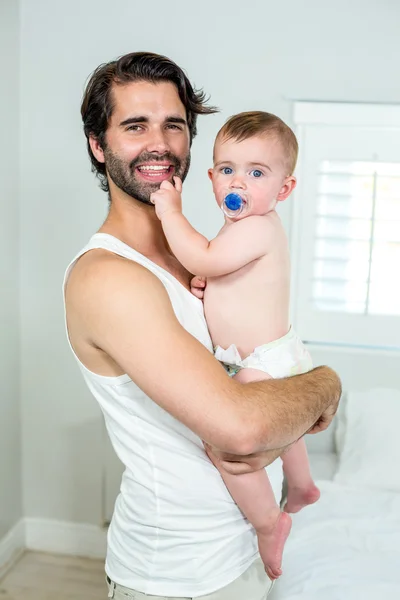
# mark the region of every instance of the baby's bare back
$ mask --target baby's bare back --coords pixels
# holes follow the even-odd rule
[[[232,273],[221,276],[208,278],[204,299],[205,314],[214,346],[218,345],[225,349],[234,343],[243,359],[249,355],[256,347],[277,339],[286,334],[289,328],[290,261],[287,238],[281,222],[277,214],[273,212],[265,216],[268,220],[265,234],[272,238],[268,253]],[[248,232],[248,244],[254,244],[254,234]],[[223,227],[218,236],[223,235],[229,225]],[[255,235],[259,235],[258,229]]]

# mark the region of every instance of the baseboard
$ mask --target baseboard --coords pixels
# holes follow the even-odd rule
[[[23,553],[25,549],[25,521],[22,519],[8,532],[4,538],[0,540],[0,578],[2,578],[5,574],[15,563]]]
[[[43,519],[25,518],[26,549],[53,553],[105,559],[106,547],[107,530],[99,526],[69,522],[58,521]]]

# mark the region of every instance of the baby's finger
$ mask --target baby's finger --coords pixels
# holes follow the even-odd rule
[[[166,180],[163,180],[161,184],[159,189],[161,190],[165,189],[166,190],[173,190],[174,188],[174,187],[170,181]]]
[[[198,288],[194,288],[192,286],[191,290],[191,293],[196,297],[201,300],[203,300],[204,296],[204,292],[203,290]]]
[[[182,192],[182,181],[178,176],[174,176],[173,178],[175,186],[175,188],[179,193]]]
[[[191,285],[195,287],[202,288],[204,288],[206,284],[206,278],[201,276],[194,276],[192,280],[191,281]]]

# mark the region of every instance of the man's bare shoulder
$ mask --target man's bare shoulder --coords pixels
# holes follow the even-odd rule
[[[131,289],[136,280],[141,286],[146,282],[157,285],[158,281],[156,277],[147,269],[136,262],[100,248],[91,250],[78,259],[69,276],[66,288],[66,296],[67,300],[73,300],[76,295],[79,296],[80,304],[86,298],[95,294],[109,285],[119,288]]]
[[[130,301],[142,300],[144,296],[150,295],[164,287],[154,274],[144,267],[136,262],[103,249],[93,249],[81,256],[71,270],[65,290],[66,311],[68,319],[78,316],[81,321],[80,326],[87,325],[91,320],[90,316],[95,314],[101,309],[113,309],[118,299],[124,299]]]
[[[102,274],[107,272],[115,267],[123,264],[128,265],[135,269],[136,267],[141,268],[141,265],[121,256],[101,248],[97,248],[88,251],[77,260],[71,271],[68,281],[68,285],[72,287],[75,283],[79,283],[83,279],[87,277],[95,278]]]
[[[150,326],[154,313],[151,309],[152,299],[157,298],[162,307],[169,306],[169,299],[162,284],[154,274],[140,264],[102,249],[95,249],[88,252],[79,259],[72,269],[65,293],[66,313],[69,338],[76,354],[83,364],[90,370],[101,375],[116,376],[126,372],[117,359],[113,358],[107,348],[107,340],[114,337],[116,326],[115,321],[117,317],[125,319],[125,328],[121,328],[120,336],[116,345],[123,347],[129,334],[129,328],[137,333],[138,323],[146,323]]]

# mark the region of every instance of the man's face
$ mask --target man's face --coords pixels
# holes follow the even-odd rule
[[[112,98],[114,109],[105,137],[104,160],[108,175],[115,185],[128,195],[146,204],[150,204],[150,194],[159,188],[162,181],[166,180],[173,181],[173,176],[177,175],[184,181],[190,165],[190,142],[185,108],[180,99],[176,88],[173,84],[166,82],[152,83],[143,81],[113,87]]]

